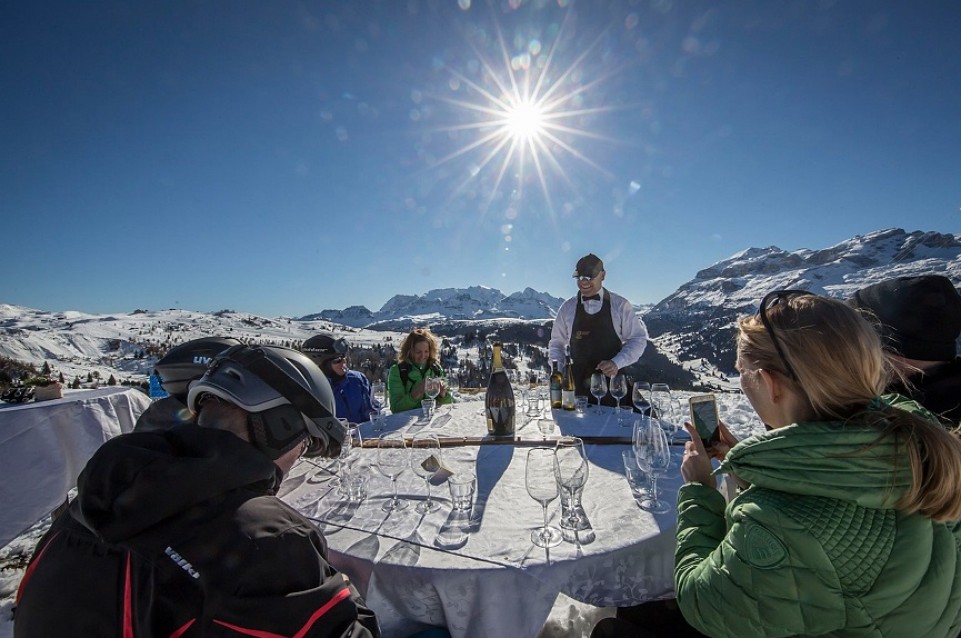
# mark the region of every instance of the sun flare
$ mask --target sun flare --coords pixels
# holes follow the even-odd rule
[[[446,91],[432,96],[453,107],[448,113],[457,123],[439,128],[458,146],[433,162],[437,166],[460,160],[468,164],[465,171],[452,170],[445,173],[463,176],[450,194],[452,200],[468,190],[485,192],[488,207],[497,199],[523,197],[526,184],[537,184],[550,211],[554,212],[553,199],[564,191],[577,195],[571,159],[610,177],[610,173],[577,147],[586,140],[618,142],[591,129],[596,116],[617,107],[591,105],[595,89],[618,71],[608,65],[598,74],[586,68],[600,37],[589,46],[580,48],[575,56],[566,56],[561,52],[564,28],[561,24],[549,48],[534,38],[524,46],[515,38],[510,49],[499,31],[491,41],[497,48],[493,56],[486,55],[475,45],[476,59],[463,70],[445,65],[451,77]]]

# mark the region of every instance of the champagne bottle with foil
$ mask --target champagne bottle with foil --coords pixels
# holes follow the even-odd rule
[[[563,378],[558,368],[558,364],[556,360],[552,360],[552,370],[549,383],[550,391],[550,401],[552,409],[562,409],[562,392]]]
[[[495,343],[491,346],[493,351],[492,370],[487,389],[485,400],[485,410],[488,433],[494,436],[513,436],[515,431],[515,402],[512,388],[502,362],[500,343]]]
[[[571,357],[568,351],[566,357],[565,368],[562,385],[562,409],[571,411],[575,409],[575,384],[573,372],[573,366]]]

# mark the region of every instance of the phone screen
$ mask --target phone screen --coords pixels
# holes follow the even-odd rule
[[[712,394],[707,396],[691,397],[690,402],[691,415],[693,423],[700,437],[706,441],[712,438],[716,431],[718,426],[718,415],[716,402]]]

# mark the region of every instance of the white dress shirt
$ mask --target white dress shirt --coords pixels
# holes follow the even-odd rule
[[[648,335],[646,327],[628,300],[601,287],[601,299],[583,301],[586,314],[594,315],[601,310],[603,303],[603,295],[610,295],[612,319],[615,331],[622,342],[622,348],[611,361],[621,369],[638,361],[647,345]],[[565,349],[570,343],[572,326],[581,294],[571,297],[560,306],[554,321],[549,346],[549,360],[557,360],[559,369],[563,370],[565,366]]]

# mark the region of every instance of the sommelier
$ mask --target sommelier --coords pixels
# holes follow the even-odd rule
[[[641,356],[647,344],[648,335],[646,327],[638,317],[631,303],[623,297],[607,290],[602,286],[606,274],[602,260],[593,254],[589,254],[578,260],[573,276],[579,289],[578,295],[565,301],[561,306],[554,321],[549,346],[549,360],[565,361],[565,349],[569,345],[577,395],[589,395],[590,377],[595,370],[599,370],[609,378],[617,374],[619,370],[636,362]],[[613,406],[617,402],[607,394],[600,403]]]

